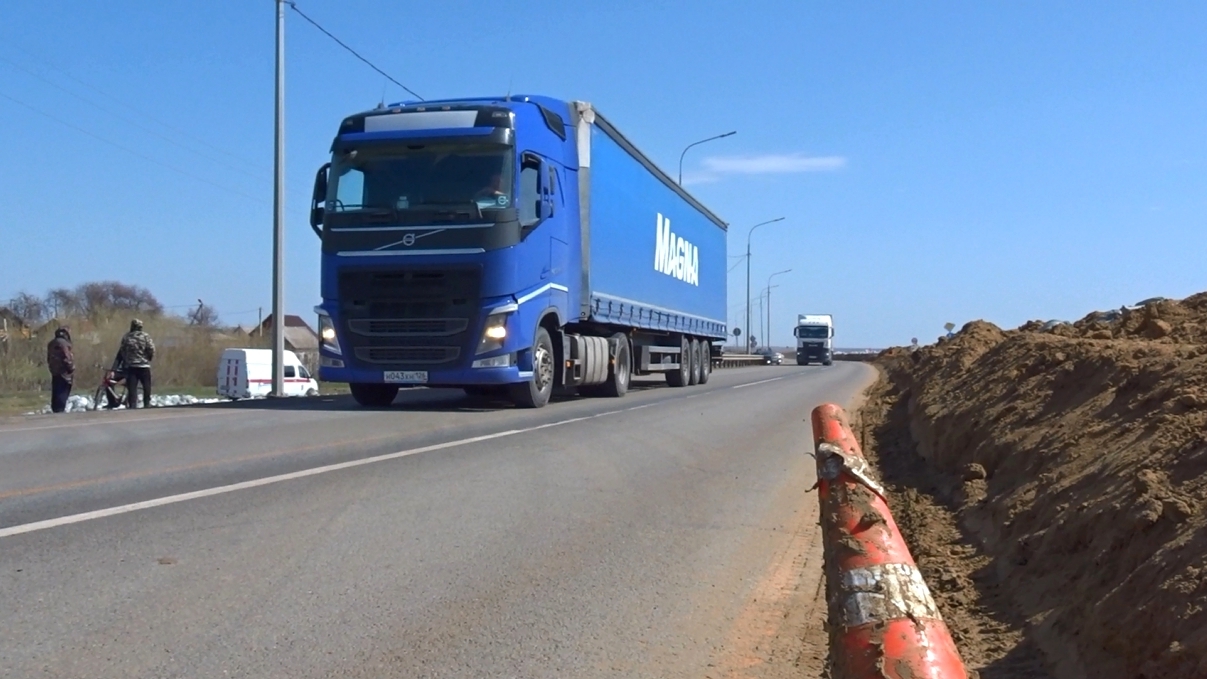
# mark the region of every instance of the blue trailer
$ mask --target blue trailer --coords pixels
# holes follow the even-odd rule
[[[310,223],[321,239],[320,378],[349,384],[356,402],[366,406],[389,405],[403,386],[459,387],[472,395],[504,395],[522,407],[542,407],[557,391],[623,397],[633,376],[660,373],[675,388],[706,382],[726,334],[726,225],[649,160],[590,105],[536,95],[401,103],[351,115],[342,121],[331,147],[332,159],[316,174]]]

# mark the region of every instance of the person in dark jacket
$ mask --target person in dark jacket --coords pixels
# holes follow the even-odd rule
[[[130,325],[130,331],[123,336],[121,343],[121,360],[125,367],[125,373],[128,396],[128,408],[132,409],[136,407],[139,384],[142,388],[143,407],[148,408],[151,404],[151,363],[154,357],[155,347],[151,338],[143,329],[142,320],[134,319]]]
[[[47,344],[47,364],[51,377],[51,404],[52,412],[57,413],[65,412],[66,406],[73,384],[75,366],[69,328],[63,327],[55,331],[55,337]]]

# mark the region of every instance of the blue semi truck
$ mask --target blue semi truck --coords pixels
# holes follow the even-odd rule
[[[363,406],[386,406],[406,386],[459,387],[471,395],[507,397],[521,407],[543,407],[556,392],[623,397],[633,376],[663,372],[670,386],[707,383],[718,344],[726,338],[726,224],[666,175],[590,105],[533,95],[399,103],[345,117],[331,145],[332,158],[315,176],[310,223],[321,239],[320,378],[349,384],[354,399]]]

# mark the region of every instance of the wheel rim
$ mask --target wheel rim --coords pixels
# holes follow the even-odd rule
[[[535,357],[536,369],[534,373],[534,377],[537,389],[542,392],[552,383],[554,370],[552,354],[542,345],[538,345],[535,352]]]

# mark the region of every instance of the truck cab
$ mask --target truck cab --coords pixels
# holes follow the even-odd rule
[[[570,250],[572,215],[577,209],[573,139],[555,103],[524,98],[401,104],[351,115],[343,120],[331,147],[332,159],[316,176],[311,223],[322,242],[322,303],[317,309],[322,340],[320,370],[322,379],[350,383],[355,397],[364,405],[386,405],[403,385],[504,385],[523,381],[535,371],[548,370],[551,357],[533,355],[531,339],[539,320],[548,313],[563,321],[571,315],[570,300],[579,285],[570,275],[577,255]]]
[[[798,315],[798,321],[794,333],[797,342],[796,357],[797,364],[802,366],[817,363],[828,366],[832,364],[833,349],[832,340],[834,334],[833,321],[831,314],[817,314],[813,315]]]

